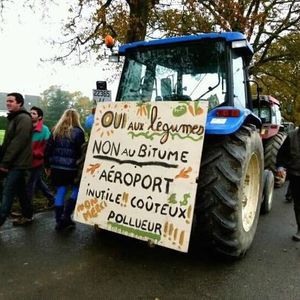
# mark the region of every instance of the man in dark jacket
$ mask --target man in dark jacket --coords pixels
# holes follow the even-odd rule
[[[280,175],[280,172],[285,172],[284,167],[287,171],[287,175],[289,179],[290,183],[290,187],[292,195],[294,202],[294,208],[297,226],[297,231],[292,238],[296,241],[300,241],[300,132],[299,128],[297,128],[290,132],[278,152],[277,159],[277,171]]]
[[[0,203],[0,226],[4,223],[10,212],[14,197],[18,195],[19,197],[22,213],[27,223],[31,223],[33,213],[32,206],[28,203],[26,195],[26,185],[32,163],[32,122],[30,114],[23,108],[24,100],[23,96],[18,93],[11,93],[7,95],[6,102],[8,113],[8,125],[5,134],[0,157],[0,173],[2,177],[4,177]]]

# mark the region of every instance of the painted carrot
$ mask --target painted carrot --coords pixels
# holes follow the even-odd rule
[[[90,164],[86,171],[88,174],[89,172],[93,175],[96,170],[102,165],[98,163],[96,164]]]
[[[143,114],[141,114],[146,116],[147,115],[147,111],[145,105],[144,106],[143,104],[142,109]]]
[[[201,115],[203,113],[203,109],[201,107],[197,108],[196,116],[197,115]]]
[[[183,168],[179,173],[179,174],[176,175],[175,178],[189,178],[188,172],[189,174],[192,170],[192,168],[190,167],[186,168],[188,169]]]
[[[190,106],[189,104],[188,108],[189,112],[194,116],[195,115],[194,110],[191,104]]]

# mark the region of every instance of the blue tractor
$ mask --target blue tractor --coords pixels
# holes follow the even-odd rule
[[[192,240],[200,241],[217,252],[232,257],[239,257],[244,255],[252,243],[256,230],[261,206],[265,198],[272,194],[273,186],[263,187],[267,177],[264,173],[264,153],[262,141],[259,132],[261,125],[261,120],[253,111],[249,80],[247,70],[254,52],[242,33],[235,32],[207,33],[188,36],[177,37],[131,43],[120,46],[118,56],[125,56],[124,64],[116,97],[116,101],[172,101],[199,100],[208,102],[208,111],[201,165],[198,181],[198,186],[192,232]]]

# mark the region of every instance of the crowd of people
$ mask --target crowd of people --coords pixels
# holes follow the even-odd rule
[[[58,231],[75,225],[71,218],[76,203],[79,187],[78,174],[81,174],[80,165],[77,161],[82,161],[82,149],[86,143],[84,130],[81,125],[79,113],[73,109],[67,109],[63,114],[51,131],[43,122],[43,112],[40,107],[32,106],[29,113],[24,107],[24,97],[19,93],[8,93],[6,99],[6,104],[8,112],[7,118],[8,122],[0,152],[0,174],[1,178],[0,197],[0,228],[11,214],[12,205],[16,198],[19,201],[21,212],[13,216],[13,226],[22,226],[31,224],[33,220],[33,200],[36,189],[40,189],[48,201],[47,206],[54,207],[56,224],[54,228]],[[41,177],[44,171],[55,190],[54,194]],[[71,189],[71,195],[67,199],[68,189]]]

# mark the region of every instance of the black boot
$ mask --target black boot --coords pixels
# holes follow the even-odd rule
[[[63,221],[62,218],[63,213],[64,209],[64,207],[62,206],[56,206],[54,207],[55,209],[55,215],[56,223],[55,230],[59,231],[59,230],[63,229],[62,226]]]
[[[297,228],[298,228],[296,233],[293,235],[292,239],[295,241],[300,241],[300,209],[298,207],[294,207],[296,220],[297,224]]]
[[[71,227],[75,227],[76,223],[72,221],[71,216],[74,210],[76,205],[76,201],[72,199],[68,199],[66,202],[66,203],[63,216],[63,226],[64,228]]]

